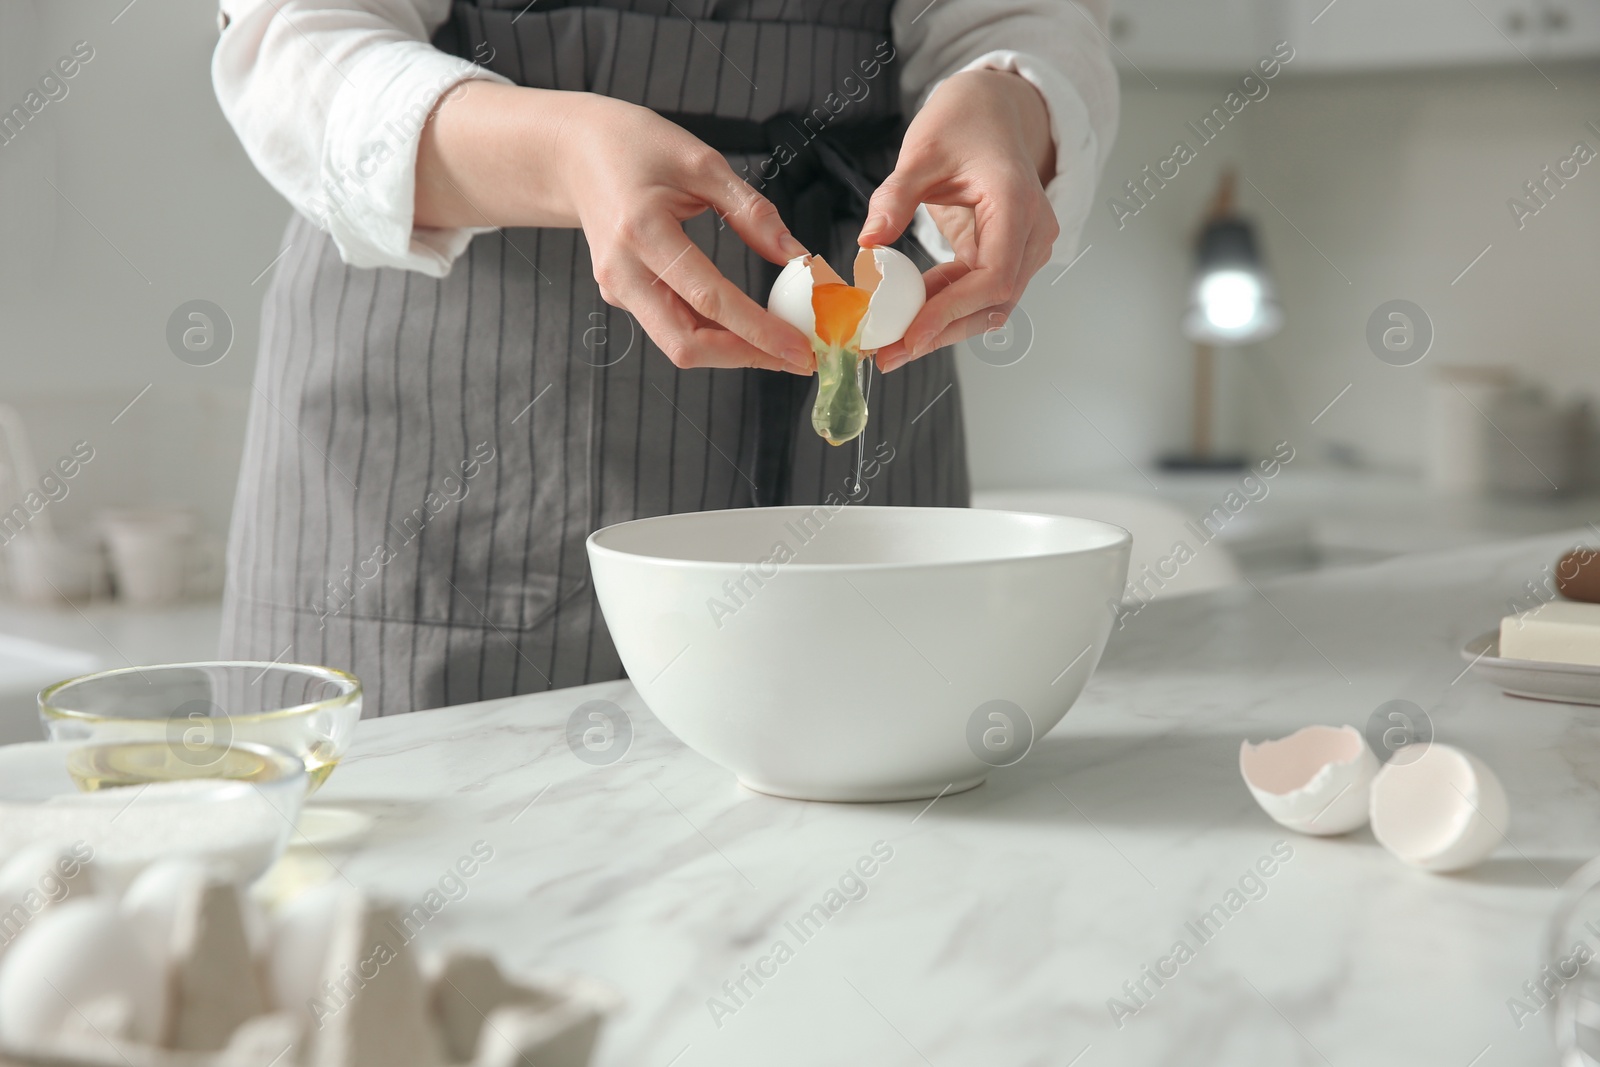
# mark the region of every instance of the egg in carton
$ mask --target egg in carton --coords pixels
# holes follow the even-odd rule
[[[325,886],[291,901],[269,922],[234,885],[213,880],[199,863],[171,860],[143,871],[121,898],[93,894],[85,883],[35,912],[8,938],[0,914],[0,1067],[511,1067],[532,1062],[544,1067],[586,1067],[603,1019],[619,1003],[608,987],[581,977],[512,982],[488,956],[455,951],[424,969],[409,946],[401,911],[349,890]],[[14,861],[0,869],[0,889],[5,887]],[[35,867],[50,858],[29,857]]]

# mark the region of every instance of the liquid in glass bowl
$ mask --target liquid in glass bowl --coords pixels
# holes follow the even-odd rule
[[[359,680],[346,672],[310,665],[233,661],[120,668],[50,685],[38,695],[43,729],[52,741],[93,742],[104,766],[73,768],[73,776],[83,790],[198,778],[251,779],[250,750],[238,744],[267,746],[296,756],[303,762],[312,792],[324,783],[348,748],[361,713],[362,691]]]

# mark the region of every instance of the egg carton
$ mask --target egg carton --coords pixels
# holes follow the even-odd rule
[[[616,995],[603,984],[577,976],[518,982],[504,975],[491,956],[450,950],[423,966],[404,938],[404,914],[354,892],[340,893],[309,940],[326,953],[309,977],[322,977],[303,1004],[274,1003],[273,949],[253,953],[251,931],[266,924],[234,885],[191,879],[171,903],[161,991],[121,988],[108,994],[108,973],[140,974],[117,959],[139,947],[137,913],[107,911],[104,900],[71,900],[37,916],[0,957],[0,999],[17,989],[26,1005],[29,989],[73,984],[72,969],[86,976],[76,1003],[62,990],[55,994],[72,1007],[57,1026],[20,1044],[12,1028],[0,1022],[0,1067],[526,1067],[588,1067],[603,1019],[619,1005]],[[60,931],[73,924],[91,932],[100,921],[100,940],[74,948]]]

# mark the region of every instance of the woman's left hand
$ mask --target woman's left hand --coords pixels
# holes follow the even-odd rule
[[[1034,274],[1047,262],[1060,227],[1043,189],[1054,173],[1055,149],[1043,96],[1020,75],[994,69],[956,74],[940,85],[908,127],[894,171],[873,195],[868,219],[858,241],[863,245],[888,245],[908,227],[918,204],[924,202],[955,253],[955,261],[938,265],[924,274],[929,299],[901,340],[878,351],[880,369],[890,371],[938,348],[1003,324]]]

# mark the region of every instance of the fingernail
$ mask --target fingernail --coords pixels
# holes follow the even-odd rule
[[[782,354],[784,359],[793,364],[800,367],[809,367],[811,356],[809,349],[798,347],[784,349]]]
[[[807,254],[807,250],[790,232],[786,231],[779,238],[779,246],[785,256],[791,259]]]
[[[887,227],[888,223],[887,216],[877,213],[872,213],[867,219],[862,231],[863,235],[874,233]]]

